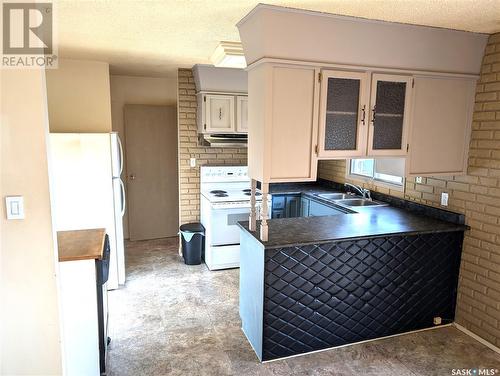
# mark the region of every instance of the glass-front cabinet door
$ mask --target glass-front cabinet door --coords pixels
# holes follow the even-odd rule
[[[368,123],[368,114],[369,92],[368,88],[369,80],[368,72],[352,72],[323,70],[321,75],[320,116],[318,158],[342,158],[366,155],[366,138]]]
[[[406,155],[407,150],[408,112],[408,107],[410,102],[411,84],[411,77],[405,76],[378,74],[373,74],[371,86],[370,115],[370,126],[368,140],[368,155],[394,156]]]

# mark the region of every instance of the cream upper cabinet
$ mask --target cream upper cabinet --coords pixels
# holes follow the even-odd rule
[[[203,131],[209,133],[215,133],[234,132],[235,128],[234,105],[235,107],[234,96],[226,95],[215,95],[205,94],[203,97],[205,112],[203,128]]]
[[[314,148],[316,144],[319,107],[319,84],[318,79],[319,69],[309,66],[267,63],[263,63],[251,68],[248,72],[248,81],[249,99],[248,106],[249,122],[248,153],[249,176],[264,183],[281,182],[306,181],[316,180],[317,162]]]
[[[198,126],[198,132],[203,133],[248,133],[248,96],[228,93],[214,93],[200,92],[197,94],[198,100],[198,114],[197,118]]]
[[[407,152],[407,137],[409,121],[409,111],[411,100],[412,77],[408,76],[391,75],[383,74],[372,74],[370,102],[370,123],[368,135],[368,145],[367,156],[405,156]]]
[[[320,116],[318,151],[318,158],[355,157],[366,155],[369,102],[369,74],[365,72],[351,72],[327,70],[322,70],[321,75]]]
[[[414,89],[412,103],[411,125],[408,140],[408,156],[406,166],[406,176],[443,175],[453,175],[466,173],[476,80],[471,78],[435,77],[415,76],[414,81]]]
[[[248,96],[236,96],[236,132],[241,133],[248,133]]]
[[[323,70],[321,82],[320,113],[320,120],[318,143],[318,158],[325,159],[346,158],[368,156],[405,156],[407,151],[407,138],[409,119],[409,110],[411,102],[412,78],[408,76],[393,75],[364,72],[356,72]]]

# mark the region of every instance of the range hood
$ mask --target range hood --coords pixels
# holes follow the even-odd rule
[[[224,148],[225,147],[237,148],[242,147],[247,147],[247,143],[248,139],[246,134],[205,134],[200,136],[200,142],[203,146],[218,147]]]

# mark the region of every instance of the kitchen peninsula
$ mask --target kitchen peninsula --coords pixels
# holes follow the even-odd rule
[[[364,207],[350,210],[350,214],[276,219],[268,220],[268,241],[261,241],[257,222],[257,231],[249,231],[247,222],[240,223],[241,233],[240,291],[240,312],[243,330],[260,360],[265,361],[435,326],[434,318],[440,318],[443,324],[453,322],[463,233],[467,226],[422,215],[425,206],[410,210],[389,206]],[[311,197],[318,195],[309,188],[302,196]],[[442,211],[444,216],[452,213]]]
[[[487,40],[484,35],[451,30],[367,20],[260,4],[237,24],[247,64],[248,80],[248,175],[252,180],[250,220],[240,224],[240,313],[243,329],[260,360],[265,361],[430,327],[453,321],[463,236],[466,229],[463,218],[448,212],[389,197],[372,197],[386,205],[367,200],[369,193],[359,189],[359,197],[350,200],[340,191],[321,194],[313,189],[294,191],[295,197],[283,195],[278,199],[272,184],[317,182],[318,160],[372,159],[377,163],[393,157],[399,160],[397,172],[385,171],[389,175],[405,178],[428,176],[456,176],[466,174],[476,85]],[[257,181],[260,185],[262,205],[256,208]],[[273,196],[271,209],[267,205],[268,192]]]

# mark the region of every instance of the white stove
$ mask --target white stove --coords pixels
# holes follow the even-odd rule
[[[201,203],[201,222],[206,229],[205,248],[205,262],[210,270],[222,269],[239,267],[239,247],[240,231],[237,225],[238,221],[248,221],[250,212],[250,180],[247,174],[248,170],[246,166],[202,166],[200,180],[201,195],[200,199]],[[262,199],[261,194],[258,190],[256,194],[257,207],[259,210]],[[269,194],[268,201],[270,205],[271,198]]]

